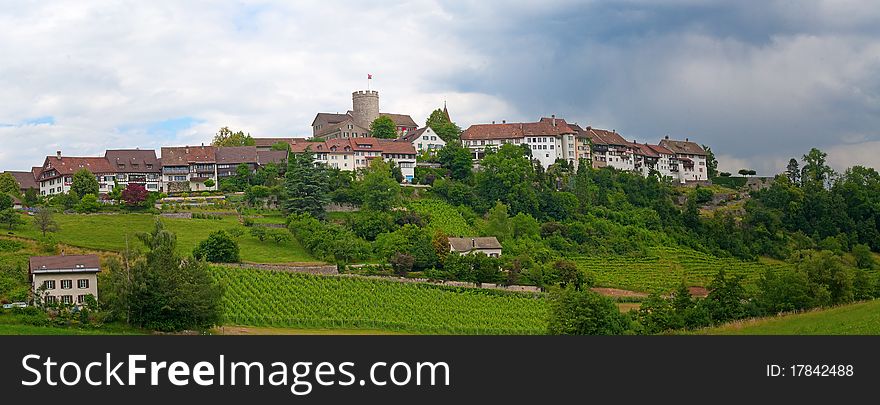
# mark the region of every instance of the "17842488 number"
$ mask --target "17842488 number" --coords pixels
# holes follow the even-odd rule
[[[839,364],[835,365],[821,364],[794,364],[787,367],[773,364],[767,365],[767,376],[772,377],[788,376],[799,377],[826,376],[824,377],[850,377],[854,375],[854,370],[853,365],[849,365]]]

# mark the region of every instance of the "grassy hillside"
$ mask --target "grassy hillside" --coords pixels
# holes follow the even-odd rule
[[[408,207],[424,217],[429,218],[427,227],[432,233],[436,230],[440,230],[449,236],[461,237],[474,235],[474,231],[461,214],[455,207],[444,201],[436,199],[425,199],[407,202]]]
[[[721,268],[733,275],[743,275],[748,283],[756,281],[767,268],[776,268],[789,266],[782,262],[763,259],[757,262],[746,262],[733,258],[720,258],[686,248],[663,247],[665,248],[653,248],[649,257],[632,258],[623,256],[586,256],[575,259],[579,267],[591,275],[599,286],[620,288],[638,291],[666,293],[671,291],[684,280],[688,285],[699,286],[706,286]]]
[[[433,334],[540,334],[546,331],[547,301],[542,297],[525,294],[493,292],[487,290],[442,288],[431,285],[349,277],[330,277],[222,267],[214,267],[213,273],[223,287],[227,324],[234,325],[313,329],[318,328],[383,330]]]
[[[697,334],[728,335],[880,335],[880,299],[823,310],[820,310],[799,314],[749,320],[731,323],[718,327],[698,331]]]
[[[119,251],[124,249],[127,236],[131,244],[138,244],[135,234],[152,229],[156,216],[147,214],[101,214],[91,215],[69,214],[58,214],[54,217],[61,229],[55,234],[56,240],[62,243],[86,248]],[[238,239],[241,250],[241,257],[243,261],[262,263],[316,262],[294,238],[279,245],[271,241],[262,242],[246,233]],[[189,254],[195,246],[212,232],[240,226],[235,216],[224,216],[221,220],[163,218],[166,227],[177,234],[179,252]],[[27,223],[14,232],[15,235],[37,239],[40,235],[29,218]],[[265,222],[278,222],[267,219]]]

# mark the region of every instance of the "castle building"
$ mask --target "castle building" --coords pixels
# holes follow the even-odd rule
[[[398,134],[402,136],[416,130],[418,126],[410,115],[386,113],[381,113],[379,109],[379,96],[378,91],[373,90],[357,91],[352,93],[352,109],[343,114],[335,113],[317,113],[311,125],[313,129],[313,137],[327,140],[332,139],[347,138],[370,137],[369,129],[372,122],[377,118],[381,116],[389,117],[395,124]]]

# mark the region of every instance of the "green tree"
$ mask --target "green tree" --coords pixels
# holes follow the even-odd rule
[[[10,172],[5,172],[0,175],[0,194],[10,194],[18,196],[20,193],[20,189],[18,183]]]
[[[3,193],[0,193],[0,210],[3,210],[13,208],[14,204],[12,197],[7,194]]]
[[[76,207],[77,212],[82,213],[94,213],[99,211],[101,207],[101,204],[95,194],[85,194],[82,198]]]
[[[570,287],[551,293],[550,315],[548,325],[548,334],[555,335],[618,335],[626,333],[629,329],[629,323],[625,316],[621,314],[617,306],[613,301],[588,290],[578,290]]]
[[[378,116],[370,125],[370,132],[373,137],[384,139],[393,139],[397,138],[397,127],[393,120],[387,116]]]
[[[718,168],[718,162],[714,154],[714,153],[710,147],[706,145],[701,145],[706,152],[706,160],[707,174],[709,179],[716,177],[718,174],[717,166]]]
[[[214,137],[212,144],[214,146],[226,147],[247,146],[255,146],[255,141],[250,134],[246,134],[242,131],[234,132],[224,125]]]
[[[70,193],[74,194],[78,200],[82,199],[85,195],[90,194],[95,196],[99,195],[100,186],[95,175],[87,169],[84,168],[74,173]]]
[[[426,126],[431,128],[437,135],[447,143],[458,140],[462,129],[455,124],[456,123],[451,122],[447,114],[442,109],[435,109],[430,115],[426,121]]]
[[[309,149],[302,153],[292,154],[288,161],[288,166],[285,177],[282,206],[287,213],[301,214],[306,213],[316,218],[323,218],[325,214],[324,207],[328,201],[326,186],[327,178],[324,167],[315,165],[313,155]]]
[[[364,169],[362,180],[357,183],[356,187],[360,194],[363,201],[362,209],[374,211],[386,211],[390,210],[398,205],[400,200],[400,185],[392,176],[391,170],[389,164],[379,159],[370,162],[369,168]]]
[[[571,286],[576,290],[580,290],[583,286],[589,287],[589,283],[584,273],[579,270],[575,262],[568,260],[558,260],[553,264],[555,271],[559,274],[560,286],[564,288]]]
[[[274,151],[290,151],[290,144],[286,142],[276,142],[271,145],[270,149]]]
[[[216,184],[216,182],[212,179],[208,178],[210,179],[205,180],[204,183],[203,183],[206,188],[211,188],[215,186]]]
[[[853,247],[851,252],[855,260],[856,267],[862,269],[875,269],[876,261],[871,251],[869,246],[864,244],[857,244]]]
[[[28,188],[25,193],[24,198],[24,204],[28,207],[34,207],[39,203],[40,199],[37,189],[33,188]]]
[[[54,215],[51,209],[44,207],[40,207],[35,210],[33,219],[36,228],[41,232],[43,237],[45,237],[47,233],[57,232],[59,229],[58,223],[54,220]]]
[[[508,206],[496,200],[495,206],[488,211],[486,220],[485,231],[485,235],[494,236],[502,242],[511,238],[512,234],[512,230],[508,214]]]
[[[9,231],[14,230],[20,225],[24,223],[24,220],[22,219],[20,214],[11,208],[0,210],[0,224],[4,224]]]
[[[201,242],[194,248],[193,255],[196,259],[203,260],[214,263],[236,263],[240,261],[240,250],[236,241],[228,234],[223,229],[210,234],[209,237]]]
[[[457,180],[465,180],[471,177],[472,173],[473,164],[470,150],[462,146],[458,140],[451,140],[441,149],[437,153],[437,160],[443,168],[447,169],[451,178]]]
[[[489,151],[481,163],[481,169],[475,176],[477,194],[486,202],[499,201],[507,205],[512,213],[524,212],[539,216],[540,210],[540,201],[534,184],[537,180],[535,168],[529,160],[523,153],[523,149],[512,144],[505,144],[495,152]]]
[[[816,148],[812,148],[807,154],[803,156],[803,165],[801,179],[804,185],[812,185],[824,187],[829,183],[834,173],[833,169],[826,163],[827,154]]]
[[[176,235],[164,229],[159,220],[151,232],[137,235],[147,249],[145,254],[139,255],[132,249],[125,249],[121,261],[115,258],[109,260],[110,271],[102,274],[103,280],[99,283],[100,295],[109,316],[123,320],[135,326],[162,331],[175,331],[209,328],[222,322],[221,288],[212,278],[206,263],[189,258],[184,260],[177,252]]]
[[[798,162],[795,158],[791,158],[788,163],[786,171],[786,175],[789,180],[790,184],[796,185],[800,184],[800,177],[801,175]]]

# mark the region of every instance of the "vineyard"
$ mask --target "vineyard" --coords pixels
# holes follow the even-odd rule
[[[473,230],[457,209],[444,201],[433,199],[426,199],[408,202],[408,207],[421,215],[430,218],[426,227],[432,231],[441,230],[449,236],[456,236],[460,237],[474,235]]]
[[[724,269],[729,275],[742,275],[747,285],[752,284],[769,268],[787,267],[786,263],[747,262],[732,258],[722,258],[685,248],[662,247],[652,249],[650,257],[598,256],[583,256],[575,259],[580,269],[591,275],[598,286],[622,288],[637,291],[666,293],[672,291],[684,280],[686,284],[696,286],[705,286],[713,279],[720,269]]]
[[[431,285],[349,277],[334,277],[223,267],[214,267],[212,273],[224,288],[224,304],[227,324],[311,329],[318,328],[373,329],[429,334],[543,334],[546,330],[547,303],[543,297],[527,294],[503,293],[477,289],[439,287]]]

